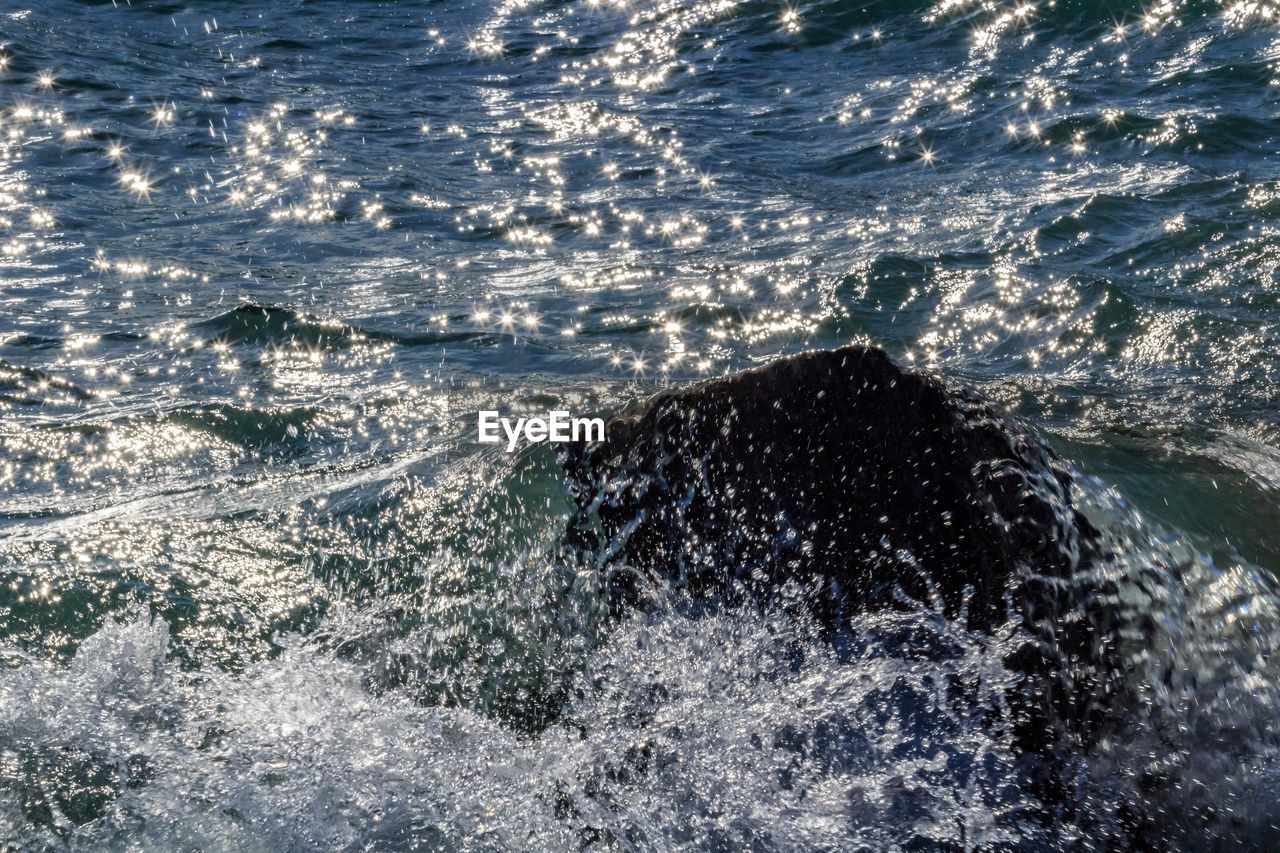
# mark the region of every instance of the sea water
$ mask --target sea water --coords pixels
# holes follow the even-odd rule
[[[589,850],[1075,849],[1130,844],[1135,807],[1183,849],[1273,848],[1280,836],[1275,574],[1280,568],[1280,161],[1280,6],[1263,2],[616,0],[453,0],[449,2],[0,0],[0,849]],[[1168,596],[1133,594],[1117,605],[1144,618],[1124,675],[1135,699],[1128,722],[1062,768],[1072,807],[1046,827],[1009,734],[989,721],[1015,677],[1003,665],[1017,626],[980,637],[928,607],[855,617],[836,641],[788,608],[703,610],[671,591],[646,610],[610,620],[589,577],[567,577],[555,551],[568,505],[548,447],[514,455],[476,440],[476,414],[599,416],[667,386],[725,374],[790,352],[851,342],[879,344],[904,365],[941,371],[977,387],[1032,424],[1080,471],[1080,500],[1127,567],[1171,578]]]

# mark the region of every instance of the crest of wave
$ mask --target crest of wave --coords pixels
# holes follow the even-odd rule
[[[107,849],[350,849],[391,846],[424,849],[822,849],[863,845],[886,847],[928,840],[972,846],[1027,839],[1035,830],[1020,823],[1023,804],[1007,736],[987,719],[1014,678],[1000,664],[1009,635],[993,641],[970,636],[931,610],[861,618],[833,644],[796,615],[752,610],[692,615],[672,606],[624,621],[604,646],[586,654],[563,718],[537,735],[522,736],[464,708],[425,707],[397,690],[373,696],[364,686],[364,670],[298,640],[279,657],[241,672],[185,671],[167,656],[168,627],[144,617],[108,625],[82,645],[69,667],[12,657],[0,693],[0,823],[18,828],[17,843]]]
[[[0,651],[0,824],[18,846],[96,849],[707,849],[830,849],[928,846],[1049,848],[1126,835],[1124,806],[1158,820],[1170,843],[1193,850],[1217,842],[1264,849],[1280,824],[1276,655],[1271,654],[1278,600],[1259,574],[1238,563],[1216,563],[1145,524],[1113,493],[1096,490],[1088,508],[1114,539],[1112,571],[1120,578],[1159,574],[1169,583],[1116,586],[1124,627],[1128,706],[1101,741],[1062,767],[1079,799],[1073,825],[1047,833],[1022,781],[1033,771],[1013,748],[1004,701],[1020,682],[1002,663],[1021,636],[1011,624],[991,637],[972,634],[927,605],[856,617],[832,639],[809,620],[785,590],[770,609],[717,607],[664,590],[650,609],[631,613],[593,643],[559,637],[577,656],[563,708],[545,729],[517,731],[463,702],[444,707],[411,687],[370,690],[377,662],[345,660],[325,639],[292,638],[281,655],[238,672],[185,668],[170,654],[168,627],[143,615],[102,627],[65,666]],[[475,667],[541,666],[517,657]]]

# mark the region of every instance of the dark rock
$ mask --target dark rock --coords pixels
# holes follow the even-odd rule
[[[1020,619],[1031,639],[1012,665],[1039,678],[1031,692],[1043,699],[1020,720],[1019,739],[1028,744],[1082,736],[1086,704],[1077,699],[1098,692],[1096,657],[1106,652],[1093,592],[1081,580],[1096,557],[1097,533],[1072,505],[1071,477],[1058,458],[1032,433],[975,391],[942,377],[898,368],[881,349],[853,346],[783,358],[763,367],[654,396],[608,420],[604,442],[563,445],[560,457],[577,510],[566,534],[570,552],[600,567],[617,608],[636,605],[643,578],[681,586],[696,596],[767,595],[787,583],[802,585],[817,612],[832,624],[851,612],[902,605],[902,595],[939,603],[952,618],[963,615],[971,629],[988,631],[1012,616]]]
[[[734,578],[759,587],[789,579],[822,580],[822,595],[841,609],[887,605],[895,585],[916,598],[926,599],[931,581],[953,615],[967,598],[971,624],[988,627],[1001,615],[1012,580],[1068,576],[1078,563],[1088,524],[1072,509],[1069,476],[1043,443],[977,393],[940,377],[901,370],[879,349],[850,347],[786,357],[759,369],[657,395],[607,421],[605,442],[567,446],[562,458],[580,514],[575,533],[590,536],[591,521],[598,519],[596,547],[612,547],[621,561],[699,592],[719,590]]]

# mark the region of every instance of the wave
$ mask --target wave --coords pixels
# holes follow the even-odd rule
[[[141,609],[105,617],[66,664],[45,660],[10,639],[0,646],[0,743],[16,744],[15,759],[0,761],[0,825],[13,826],[18,845],[112,849],[125,837],[143,846],[253,849],[399,847],[438,849],[827,849],[909,847],[1056,849],[1066,833],[1083,847],[1134,846],[1157,837],[1167,847],[1268,849],[1280,794],[1280,680],[1270,627],[1280,622],[1280,597],[1257,569],[1224,555],[1209,555],[1145,520],[1116,492],[1077,474],[1077,504],[1106,540],[1109,606],[1124,614],[1123,657],[1100,677],[1125,681],[1125,704],[1108,734],[1051,766],[1070,806],[1050,825],[1036,793],[1046,767],[1019,747],[1006,703],[1026,677],[1008,662],[1025,641],[1015,625],[981,632],[927,602],[851,616],[836,633],[787,598],[765,606],[729,606],[658,585],[645,594],[649,606],[614,617],[594,571],[568,571],[559,549],[567,517],[563,483],[548,450],[542,448],[515,459],[463,458],[427,480],[414,477],[331,497],[333,530],[306,534],[318,558],[307,566],[333,594],[313,627],[271,634],[273,652],[227,668],[188,653],[189,634]],[[202,428],[241,430],[244,411],[201,412]],[[263,428],[261,446],[288,441],[288,423],[306,423],[302,410]]]
[[[94,394],[70,381],[41,369],[0,362],[0,401],[26,405],[77,403],[93,400]]]
[[[1078,808],[1068,823],[1047,830],[1022,779],[1031,771],[991,712],[1019,676],[1006,668],[1010,636],[979,634],[929,608],[855,616],[834,642],[813,622],[787,608],[701,608],[671,591],[598,636],[554,633],[572,671],[556,721],[523,731],[468,703],[427,701],[420,681],[388,682],[388,663],[419,668],[418,679],[511,679],[523,661],[553,658],[548,647],[522,659],[513,646],[526,641],[538,609],[422,610],[388,634],[373,613],[333,611],[312,638],[281,636],[281,654],[238,671],[184,667],[175,655],[167,624],[139,613],[104,626],[81,645],[69,665],[42,663],[11,647],[0,653],[0,735],[22,759],[0,763],[0,819],[17,829],[16,844],[112,847],[125,826],[134,842],[164,847],[304,848],[567,849],[597,846],[643,850],[721,847],[806,850],[898,846],[1057,849],[1065,835],[1132,846],[1133,808],[1159,815],[1166,842],[1176,847],[1268,849],[1280,788],[1276,748],[1277,681],[1269,627],[1278,618],[1276,593],[1246,566],[1218,564],[1149,526],[1115,493],[1086,482],[1088,512],[1121,547],[1112,572],[1157,570],[1181,578],[1180,592],[1120,601],[1145,628],[1123,674],[1136,688],[1130,723],[1067,769]],[[488,655],[447,671],[432,651],[465,634],[468,645],[492,647]],[[576,586],[564,609],[590,605],[590,585]]]
[[[404,346],[424,346],[473,341],[483,341],[493,337],[488,333],[472,331],[440,332],[409,334],[362,327],[338,321],[325,320],[291,309],[254,303],[245,303],[207,320],[194,323],[189,327],[203,343],[247,344],[261,347],[272,346],[297,346],[312,349],[336,349],[367,342],[388,341]],[[466,319],[459,315],[455,320]]]

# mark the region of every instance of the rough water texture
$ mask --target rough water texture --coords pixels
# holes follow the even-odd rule
[[[759,2],[755,0],[466,0],[418,3],[0,0],[0,844],[23,849],[1124,849],[1274,849],[1280,833],[1276,654],[1280,505],[1277,99],[1277,6],[1264,2]],[[646,607],[611,614],[602,574],[562,561],[561,542],[576,508],[549,448],[512,458],[474,443],[475,411],[615,413],[662,390],[849,343],[880,346],[903,367],[931,369],[994,400],[1041,435],[1071,478],[1071,504],[1098,533],[1094,602],[1116,616],[1114,657],[1099,689],[1125,699],[1102,729],[1053,768],[1052,806],[1001,705],[1023,685],[1025,630],[925,602],[849,613],[838,630],[783,597],[762,607],[717,608],[676,585],[655,589]]]

